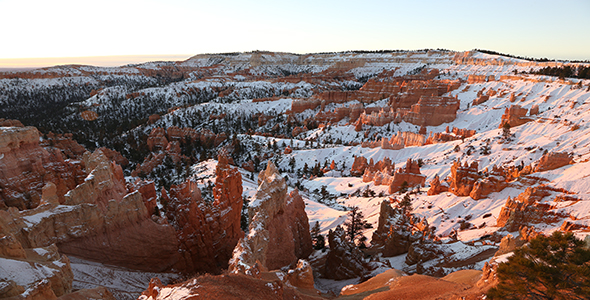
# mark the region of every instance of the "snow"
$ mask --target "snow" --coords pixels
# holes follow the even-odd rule
[[[151,278],[157,277],[161,279],[164,284],[168,284],[181,277],[177,274],[173,273],[157,273],[131,270],[119,267],[111,266],[78,258],[72,256],[68,256],[74,276],[73,289],[85,289],[103,286],[110,290],[114,294],[116,298],[121,300],[130,299],[128,300],[137,299],[141,293],[147,289]],[[165,299],[185,299],[183,298],[162,298]],[[163,288],[162,293],[165,293]]]
[[[466,79],[470,75],[495,76],[495,81],[472,84],[463,81],[459,88],[445,95],[460,99],[460,109],[454,122],[426,127],[428,132],[443,132],[447,126],[475,130],[477,134],[464,140],[393,150],[352,146],[352,142],[365,141],[364,132],[356,132],[347,118],[331,126],[309,130],[292,139],[286,139],[240,134],[236,137],[252,152],[254,142],[264,145],[269,142],[291,144],[294,152],[273,159],[279,169],[290,170],[290,160],[294,159],[294,170],[334,161],[337,168],[318,178],[301,178],[294,172],[283,172],[291,189],[299,182],[310,225],[320,224],[322,235],[347,221],[348,207],[358,206],[372,227],[362,232],[369,240],[377,226],[380,203],[391,196],[400,198],[401,194],[389,195],[387,186],[377,186],[360,178],[348,177],[355,155],[376,161],[389,157],[397,168],[403,167],[407,159],[424,159],[421,171],[427,178],[427,186],[411,195],[414,214],[426,219],[437,235],[447,242],[449,233],[459,230],[462,220],[471,223],[473,227],[458,232],[459,241],[445,245],[454,253],[452,259],[465,259],[493,246],[481,246],[480,238],[496,233],[507,234],[496,226],[498,216],[508,197],[515,198],[527,187],[516,182],[510,187],[479,200],[456,196],[449,192],[427,197],[428,183],[437,174],[442,179],[449,175],[452,163],[458,159],[463,163],[478,162],[480,170],[497,166],[529,165],[540,159],[545,150],[571,153],[575,163],[554,170],[532,174],[552,187],[567,190],[576,201],[554,202],[556,193],[542,200],[552,207],[551,211],[568,215],[568,222],[590,226],[590,95],[586,86],[590,85],[588,80],[559,80],[553,77],[521,74],[539,66],[532,66],[524,60],[478,52],[463,53],[431,51],[379,53],[356,53],[350,52],[310,55],[303,59],[311,65],[303,65],[301,56],[290,54],[241,53],[230,58],[225,55],[198,55],[178,65],[216,68],[220,75],[202,81],[196,71],[188,79],[157,87],[151,78],[141,75],[140,69],[157,69],[170,63],[156,62],[114,69],[83,66],[76,68],[58,67],[36,72],[56,72],[72,75],[68,78],[36,79],[0,79],[0,89],[16,87],[32,90],[36,87],[58,87],[70,84],[87,84],[94,87],[99,80],[132,80],[150,87],[132,90],[125,86],[109,86],[79,104],[109,112],[113,99],[122,99],[120,107],[134,108],[146,105],[149,99],[166,99],[176,109],[165,114],[155,123],[134,129],[147,133],[155,127],[168,127],[174,125],[175,118],[185,121],[195,112],[233,117],[258,114],[281,115],[289,111],[294,100],[311,97],[316,91],[327,87],[342,88],[356,88],[351,82],[329,83],[262,81],[250,75],[269,76],[292,72],[318,73],[353,57],[364,59],[364,63],[348,72],[358,78],[365,78],[386,71],[395,70],[395,76],[412,74],[424,67],[440,69],[440,79]],[[127,271],[71,258],[78,288],[85,286],[85,281],[110,285],[115,290],[136,292],[144,289],[149,279]],[[511,128],[512,141],[501,141],[500,117],[512,104],[529,109],[538,104],[540,112],[530,123]],[[17,279],[28,280],[49,271],[37,266],[26,267],[20,263],[3,259],[0,264],[1,271],[15,271]],[[202,188],[215,179],[216,160],[208,160],[192,166],[193,180]],[[406,122],[391,123],[381,127],[366,128],[368,135],[388,138],[399,131],[417,132],[420,127]],[[20,213],[29,226],[39,223],[51,214],[69,211],[72,207],[61,205],[47,211]],[[258,190],[257,175],[240,168],[243,180],[243,196],[252,199]],[[339,282],[318,279],[318,287],[322,290],[339,290],[345,285],[357,283],[357,279]],[[163,289],[160,295],[169,299],[184,299],[189,291],[180,287],[174,290]],[[204,94],[205,103],[187,104],[184,92],[198,90]],[[499,91],[479,106],[471,103],[483,89]],[[405,255],[385,259],[396,269],[406,269]],[[545,233],[559,229],[561,221],[554,224],[536,224],[536,229]],[[368,188],[384,196],[360,197],[351,194]],[[318,113],[318,108],[294,116],[299,122]],[[339,104],[328,104],[325,109],[331,111],[340,106],[349,106],[360,102],[351,101]],[[208,98],[214,89],[230,91],[228,95]],[[371,108],[387,106],[387,98],[366,105]],[[115,70],[117,74],[82,76],[85,72],[109,72]],[[124,99],[131,92],[146,93],[144,98]],[[463,56],[481,63],[457,63]],[[256,102],[252,99],[270,96],[277,100]],[[331,199],[324,199],[319,193],[324,186]],[[251,65],[253,59],[276,64]],[[483,155],[480,149],[490,146],[490,155]],[[0,131],[17,130],[2,126]],[[515,76],[500,81],[502,75]],[[573,86],[582,81],[583,89]],[[509,102],[512,92],[517,100]],[[483,259],[474,266],[482,268]],[[43,249],[37,248],[36,253],[43,255]],[[248,234],[256,234],[257,228]]]

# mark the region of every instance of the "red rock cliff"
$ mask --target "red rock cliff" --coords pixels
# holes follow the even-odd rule
[[[215,186],[213,190],[214,202],[208,203],[202,199],[200,190],[196,183],[190,180],[180,185],[171,187],[169,196],[164,193],[162,197],[167,203],[166,208],[166,214],[171,223],[176,229],[181,252],[188,261],[187,270],[192,271],[203,271],[213,273],[217,273],[226,268],[234,247],[243,234],[240,228],[240,219],[243,202],[242,197],[242,178],[238,170],[229,166],[227,160],[224,156],[220,156],[216,171]]]
[[[296,189],[288,194],[285,181],[273,163],[269,162],[267,169],[259,174],[259,186],[255,198],[250,204],[249,213],[250,222],[248,235],[238,243],[234,251],[230,264],[229,270],[234,273],[250,274],[257,261],[264,269],[276,269],[295,263],[298,258],[306,258],[312,251],[311,237],[309,230],[309,222],[305,210],[305,204]]]

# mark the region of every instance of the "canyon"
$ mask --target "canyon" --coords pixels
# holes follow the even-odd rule
[[[584,63],[531,61],[474,51],[419,50],[405,51],[321,53],[304,55],[262,51],[224,54],[201,54],[180,62],[157,62],[108,68],[71,65],[0,74],[0,299],[179,299],[200,295],[205,298],[310,299],[385,299],[392,296],[480,299],[497,283],[497,266],[535,236],[568,231],[589,242],[590,222],[590,138],[590,80],[575,78],[559,78],[535,74],[540,68],[588,66]],[[356,229],[351,231],[352,214],[360,213]]]

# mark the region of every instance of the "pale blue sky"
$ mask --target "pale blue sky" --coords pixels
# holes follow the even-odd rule
[[[319,1],[242,1],[118,0],[84,1],[0,0],[0,59],[52,57],[77,57],[82,56],[196,54],[205,53],[264,50],[303,53],[352,50],[406,49],[441,48],[460,51],[478,48],[524,56],[569,59],[590,59],[590,0],[552,1],[413,1]]]

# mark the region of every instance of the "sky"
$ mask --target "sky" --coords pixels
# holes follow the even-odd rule
[[[327,52],[353,50],[415,49],[438,48],[460,51],[475,49],[486,49],[520,56],[576,60],[590,60],[590,0],[536,1],[521,0],[473,1],[446,0],[398,1],[300,0],[296,1],[230,0],[185,1],[181,0],[100,0],[0,0],[0,68],[15,67],[35,67],[59,64],[78,63],[97,65],[117,65],[154,60],[183,60],[200,53],[238,52],[261,50],[302,53]]]

